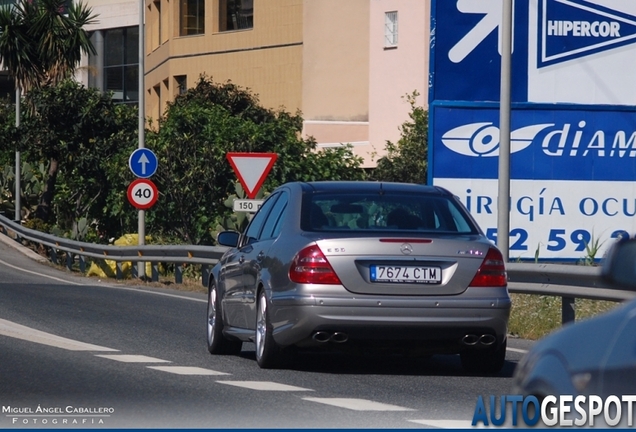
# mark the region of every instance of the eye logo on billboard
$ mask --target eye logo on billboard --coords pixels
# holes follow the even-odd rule
[[[449,149],[459,154],[475,157],[496,157],[499,155],[500,135],[500,130],[490,122],[482,122],[468,124],[457,127],[445,133],[441,139],[442,143]],[[521,151],[530,146],[535,137],[543,130],[555,124],[538,124],[517,129],[511,132],[510,152],[515,153]]]
[[[605,51],[636,42],[636,17],[598,5],[581,0],[539,0],[539,7],[538,58],[537,67],[539,68]]]

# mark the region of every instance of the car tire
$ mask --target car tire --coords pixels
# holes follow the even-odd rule
[[[221,307],[216,285],[213,281],[210,285],[208,292],[207,319],[207,339],[208,351],[212,354],[236,354],[240,353],[242,346],[242,341],[238,340],[231,340],[226,338],[223,334],[223,323]]]
[[[276,343],[273,338],[272,331],[273,333],[268,311],[268,302],[264,291],[261,290],[258,297],[256,326],[255,337],[255,347],[257,364],[264,369],[269,369],[279,367],[281,363],[281,358],[282,354],[281,349]]]
[[[462,367],[467,371],[471,373],[475,373],[494,374],[499,372],[504,367],[507,344],[507,340],[497,346],[484,349],[468,349],[461,352],[460,355]]]

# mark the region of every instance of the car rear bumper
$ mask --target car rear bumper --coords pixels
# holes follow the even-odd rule
[[[348,341],[445,341],[460,344],[461,339],[468,334],[487,334],[495,336],[499,344],[505,339],[511,303],[506,291],[498,289],[487,289],[490,293],[482,291],[475,298],[464,292],[463,298],[437,296],[424,298],[412,297],[380,297],[300,296],[279,294],[273,296],[270,310],[275,340],[280,346],[299,345],[320,345],[312,337],[316,332],[345,333]]]

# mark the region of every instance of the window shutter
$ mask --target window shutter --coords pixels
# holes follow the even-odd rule
[[[398,14],[397,11],[385,12],[385,47],[396,47],[398,43]]]

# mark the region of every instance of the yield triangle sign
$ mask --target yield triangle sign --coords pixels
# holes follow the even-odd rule
[[[227,153],[226,157],[234,170],[243,188],[250,199],[254,199],[266,178],[277,158],[277,153]]]

